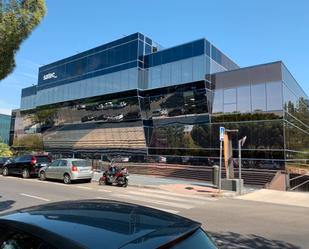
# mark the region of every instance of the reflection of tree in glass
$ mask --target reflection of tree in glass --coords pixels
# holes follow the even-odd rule
[[[309,154],[309,113],[308,102],[302,97],[300,97],[295,105],[291,100],[285,103],[284,107],[287,113],[285,116],[286,120],[290,123],[285,123],[286,145],[287,149],[299,151],[304,153],[292,153],[294,159],[308,159],[309,157],[308,152]]]
[[[58,109],[54,108],[50,109],[44,109],[36,111],[34,114],[32,114],[30,118],[31,118],[32,122],[37,124],[41,124],[41,126],[53,126],[56,121],[57,117],[57,113]]]
[[[182,148],[197,148],[200,146],[197,146],[191,136],[191,132],[186,132],[184,126],[169,126],[167,127],[161,127],[155,128],[153,133],[152,136],[152,146],[157,147]]]
[[[14,147],[18,148],[21,147],[21,150],[25,151],[30,151],[35,150],[40,151],[44,149],[42,137],[40,135],[36,135],[32,134],[30,135],[22,136],[22,137],[14,139],[13,146]]]

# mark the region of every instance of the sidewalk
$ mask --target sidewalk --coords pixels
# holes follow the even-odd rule
[[[297,206],[302,207],[309,207],[309,193],[307,192],[288,192],[273,190],[266,189],[262,189],[242,196],[236,197],[238,199],[254,201],[270,203],[274,204],[289,205]]]
[[[224,197],[228,197],[235,196],[235,193],[230,191],[223,191],[219,194],[217,189],[212,184],[208,182],[180,179],[169,177],[157,176],[149,175],[129,174],[129,186],[144,188],[156,189],[160,189],[172,192],[179,193],[202,194],[207,194],[211,196],[218,197],[218,195]],[[101,177],[102,173],[95,172],[93,179],[93,181],[98,181],[99,177]]]

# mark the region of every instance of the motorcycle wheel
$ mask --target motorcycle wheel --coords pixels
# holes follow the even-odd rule
[[[103,179],[100,178],[99,181],[99,185],[103,185],[104,183]]]
[[[128,180],[126,178],[125,181],[123,185],[123,187],[127,187],[128,185]]]
[[[106,178],[104,182],[106,186],[107,185],[112,185],[112,183],[110,183]]]

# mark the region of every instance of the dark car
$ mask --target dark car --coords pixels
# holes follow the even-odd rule
[[[56,248],[75,249],[85,248],[98,249],[104,248],[141,249],[161,248],[182,249],[186,248],[193,249],[217,248],[209,237],[201,228],[200,224],[191,220],[175,215],[154,209],[132,204],[120,202],[104,200],[85,200],[83,201],[72,201],[55,203],[24,209],[10,213],[0,217],[0,248],[28,248],[37,249],[45,248],[52,249]]]
[[[86,122],[94,120],[96,118],[92,115],[89,115],[85,116],[81,118],[81,122]]]
[[[0,157],[0,173],[2,173],[2,168],[6,161],[7,161],[11,158],[9,157]]]
[[[40,168],[46,166],[51,162],[51,158],[47,155],[35,154],[28,154],[30,155],[26,155],[15,157],[7,161],[2,167],[2,172],[3,176],[14,175],[22,175],[23,178],[28,178],[31,176],[37,176]]]
[[[95,119],[97,121],[107,122],[108,121],[108,117],[106,115],[102,114],[103,115],[96,116]]]

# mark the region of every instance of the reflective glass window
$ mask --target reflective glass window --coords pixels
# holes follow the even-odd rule
[[[251,112],[251,99],[250,86],[243,86],[245,87],[241,87],[237,88],[237,111],[241,113]]]
[[[280,82],[274,82],[266,84],[267,102],[267,109],[268,111],[273,110],[282,110],[282,83]]]
[[[222,113],[223,111],[223,91],[222,89],[218,89],[214,91],[213,109],[213,113]]]
[[[161,82],[161,66],[158,66],[150,68],[151,76],[151,81],[150,83],[152,87],[159,87]]]
[[[224,104],[236,104],[236,89],[234,88],[230,89],[225,89],[224,92]]]
[[[206,73],[205,68],[205,56],[201,55],[203,56],[198,56],[193,58],[193,81],[201,80],[204,79]]]
[[[177,62],[172,62],[171,65],[171,82],[173,83],[177,83],[181,82],[181,61],[175,61]]]
[[[255,85],[252,85],[251,88],[252,106],[252,111],[266,111],[266,95],[265,84],[259,84]]]
[[[236,112],[236,103],[234,104],[224,104],[224,111],[225,113],[229,113]]]
[[[188,82],[192,81],[193,75],[193,63],[192,59],[185,59],[187,60],[182,60],[181,75],[182,76],[181,79],[182,83]]]
[[[165,64],[163,64],[162,67],[161,84],[164,85],[170,85],[171,79],[170,81],[171,71],[171,64],[169,63]]]

